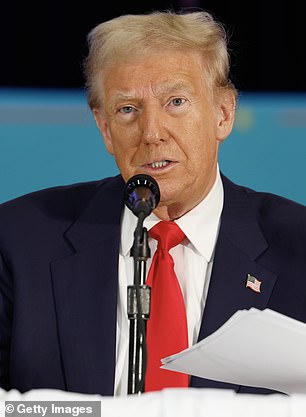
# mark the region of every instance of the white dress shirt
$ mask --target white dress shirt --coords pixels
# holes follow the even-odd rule
[[[175,271],[179,280],[185,303],[187,319],[189,346],[193,345],[197,340],[208,289],[211,272],[215,246],[218,234],[223,203],[223,186],[218,168],[215,184],[207,196],[194,208],[176,221],[187,237],[181,244],[169,250],[175,262]],[[138,218],[126,207],[123,214],[121,228],[121,240],[119,258],[119,281],[117,317],[116,361],[115,376],[115,395],[127,395],[129,336],[129,321],[127,315],[127,286],[134,284],[134,261],[130,254],[130,250],[133,244],[135,230]],[[153,213],[144,220],[144,227],[150,230],[160,219]],[[151,250],[151,256],[147,261],[147,270],[148,272],[157,244],[156,240],[149,238],[149,246]]]

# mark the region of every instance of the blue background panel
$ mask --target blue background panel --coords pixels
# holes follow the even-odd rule
[[[102,139],[86,102],[85,92],[81,90],[39,89],[0,89],[0,203],[29,192],[48,187],[98,179],[117,174],[118,170],[113,158],[106,152]],[[290,93],[243,93],[239,98],[235,125],[232,133],[220,147],[220,155],[219,162],[222,172],[235,182],[262,191],[271,191],[306,205],[306,94]]]

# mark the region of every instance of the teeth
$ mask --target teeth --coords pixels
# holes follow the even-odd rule
[[[150,164],[149,165],[153,168],[160,168],[165,166],[169,163],[166,161],[160,161],[158,162],[154,162]]]

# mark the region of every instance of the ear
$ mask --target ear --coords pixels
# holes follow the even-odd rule
[[[93,109],[93,113],[96,124],[98,128],[99,129],[106,148],[108,152],[112,155],[114,154],[113,146],[111,136],[106,118],[103,115],[101,111],[97,109]]]
[[[216,137],[218,141],[222,142],[228,137],[232,130],[234,122],[235,116],[236,102],[236,98],[234,92],[230,90],[225,90],[227,91],[222,91],[220,95],[217,99],[217,108],[218,106],[217,118]]]

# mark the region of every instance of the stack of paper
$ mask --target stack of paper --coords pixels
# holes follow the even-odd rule
[[[268,309],[262,311],[252,308],[248,310],[239,310],[221,327],[217,331],[195,345],[177,354],[163,359],[163,368],[209,379],[242,385],[267,388],[289,394],[300,393],[306,393],[306,324],[293,319]]]

